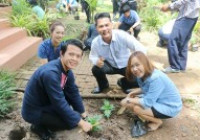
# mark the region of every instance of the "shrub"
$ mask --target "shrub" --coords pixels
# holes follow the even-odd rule
[[[43,38],[44,39],[49,37],[50,36],[49,31],[49,26],[51,21],[58,18],[59,15],[57,14],[46,14],[43,19],[36,18],[38,17],[33,13],[31,8],[29,4],[24,0],[16,0],[16,4],[13,4],[13,9],[10,18],[11,24],[15,27],[20,27],[27,30],[25,31],[27,31],[29,35],[34,36],[38,36]]]
[[[11,101],[12,98],[14,94],[14,90],[16,89],[15,85],[14,74],[9,73],[5,71],[2,71],[1,69],[0,74],[0,117],[3,117],[11,111],[15,104],[15,102]]]

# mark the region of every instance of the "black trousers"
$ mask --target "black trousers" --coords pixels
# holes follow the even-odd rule
[[[120,11],[119,10],[118,0],[113,0],[113,14],[115,14]]]
[[[98,66],[93,66],[92,71],[93,74],[96,79],[97,82],[100,89],[103,89],[109,86],[109,83],[107,78],[106,75],[107,74],[113,75],[114,74],[119,74],[125,76],[126,72],[126,67],[124,68],[118,69],[113,67],[106,61],[104,61],[104,66],[102,68],[96,67]],[[138,83],[137,83],[136,79],[131,80],[133,81],[129,81],[124,77],[122,78],[121,79],[122,89],[124,90],[136,87],[138,87]]]
[[[84,10],[86,14],[87,18],[87,22],[90,23],[91,19],[91,13],[89,5],[85,0],[81,0],[82,11],[83,10]]]
[[[125,24],[127,23],[122,23],[119,27],[119,29],[126,31],[130,29],[133,25]],[[133,30],[134,34],[134,38],[135,36],[137,38],[139,33],[141,30],[141,25],[136,26]]]
[[[55,114],[53,114],[46,112],[42,112],[41,116],[40,125],[39,123],[40,127],[41,127],[52,130],[53,131],[71,129],[73,128],[68,127],[70,126],[63,121],[65,120],[62,120],[62,118]]]

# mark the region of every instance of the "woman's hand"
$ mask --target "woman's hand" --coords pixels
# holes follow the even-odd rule
[[[126,96],[129,98],[135,98],[137,94],[138,95],[142,93],[142,90],[139,88],[138,88],[136,89],[135,89]]]

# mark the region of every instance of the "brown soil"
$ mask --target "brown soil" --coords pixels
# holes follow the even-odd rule
[[[163,140],[200,140],[200,119],[199,104],[193,100],[189,100],[185,100],[183,109],[180,114],[176,117],[172,119],[164,120],[163,126],[158,130],[153,132],[149,132],[148,134],[137,139],[139,140],[152,140],[150,139],[158,140],[162,139]],[[110,100],[111,103],[115,105],[115,110],[109,120],[105,118],[101,119],[100,123],[102,127],[101,131],[88,134],[84,133],[85,132],[80,132],[80,127],[69,131],[68,130],[62,131],[57,132],[57,136],[54,140],[131,140],[133,139],[130,134],[130,130],[133,119],[134,114],[127,109],[123,115],[117,116],[116,113],[119,108],[119,100]],[[37,140],[39,139],[35,134],[31,133],[29,128],[31,124],[24,122],[20,115],[21,101],[23,93],[18,93],[18,109],[9,114],[7,118],[0,121],[0,140],[5,140],[9,139],[14,140],[26,140]],[[84,99],[84,104],[89,116],[98,115],[103,115],[100,109],[103,103],[103,99]]]

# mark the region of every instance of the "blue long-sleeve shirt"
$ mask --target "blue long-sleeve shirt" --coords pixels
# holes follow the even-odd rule
[[[34,124],[39,124],[40,122],[40,118],[41,114],[43,111],[48,112],[52,114],[56,114],[60,116],[70,128],[76,127],[81,118],[80,114],[81,114],[85,111],[83,106],[82,99],[79,93],[77,86],[76,87],[74,76],[71,70],[67,72],[65,72],[62,66],[60,59],[59,59],[52,61],[40,67],[33,75],[29,81],[26,88],[23,101],[22,110],[22,117],[28,122]],[[71,107],[72,105],[73,109]]]
[[[182,103],[181,98],[179,92],[176,87],[174,83],[167,77],[167,75],[160,71],[155,69],[151,75],[144,81],[143,81],[139,78],[137,78],[138,83],[140,87],[142,90],[142,98],[140,98],[140,104],[145,108],[149,108],[153,107],[159,112],[165,115],[173,117],[177,115],[180,111],[182,108]]]

